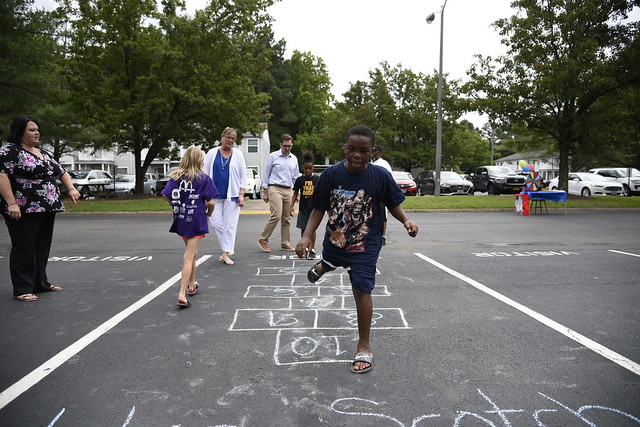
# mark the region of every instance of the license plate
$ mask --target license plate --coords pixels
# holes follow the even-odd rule
[[[518,192],[522,190],[521,189],[520,187],[513,187],[513,190]]]

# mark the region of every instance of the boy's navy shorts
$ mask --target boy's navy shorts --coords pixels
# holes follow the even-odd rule
[[[334,270],[338,267],[342,267],[347,268],[352,287],[366,293],[371,293],[375,286],[376,264],[374,263],[358,263],[346,264],[343,260],[331,259],[326,259],[324,252],[320,261],[328,272]]]

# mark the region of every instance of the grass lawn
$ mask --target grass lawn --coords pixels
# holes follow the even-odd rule
[[[499,196],[452,196],[432,197],[428,196],[418,197],[407,197],[402,206],[407,210],[420,210],[424,209],[435,210],[514,210],[514,195],[501,195]],[[154,196],[134,196],[114,199],[81,200],[76,207],[69,199],[65,199],[66,211],[72,213],[100,213],[171,212],[170,206],[160,197]],[[640,209],[640,197],[623,197],[603,196],[585,197],[568,195],[567,209]],[[268,211],[268,206],[261,201],[260,209]],[[555,204],[551,202],[547,202],[548,207],[553,208]],[[564,204],[558,203],[558,209],[564,209]]]

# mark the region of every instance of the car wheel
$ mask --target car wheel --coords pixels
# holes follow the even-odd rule
[[[90,191],[88,187],[82,187],[80,191],[81,197],[83,199],[87,199],[91,195]]]
[[[495,192],[494,186],[493,184],[488,184],[487,189],[488,196],[489,195],[497,195],[500,193]]]
[[[154,196],[156,195],[156,191],[155,188],[151,188],[150,193],[150,195]]]
[[[130,197],[131,196],[135,194],[135,190],[133,189],[132,188],[129,192]]]
[[[557,187],[553,186],[552,188],[551,186],[551,191],[557,191]]]
[[[581,191],[581,196],[586,197],[592,196],[591,195],[591,193],[589,189],[585,187]]]
[[[624,184],[623,185],[623,189],[622,196],[629,197],[633,196],[632,195],[631,191],[628,185]]]
[[[255,190],[255,198],[257,199],[261,199],[261,189],[259,188]]]
[[[420,190],[419,186],[416,192],[416,196],[423,196],[421,189]]]

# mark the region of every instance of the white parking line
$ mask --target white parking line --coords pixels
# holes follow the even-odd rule
[[[0,393],[0,409],[3,408],[23,393],[39,382],[53,371],[78,353],[94,341],[116,326],[136,311],[160,295],[181,279],[181,273],[178,273],[151,292],[133,304],[103,323],[68,347],[57,354],[17,382]],[[196,265],[200,264],[207,260],[212,255],[205,255],[197,260]]]
[[[420,253],[413,253],[418,257],[467,283],[481,291],[503,302],[562,334],[606,358],[640,376],[640,364],[635,362],[574,331],[551,319],[501,294],[462,274],[455,271]]]
[[[636,257],[640,257],[640,255],[638,254],[636,254],[625,252],[620,251],[616,250],[609,250],[609,252],[619,253],[620,254],[632,256]]]

